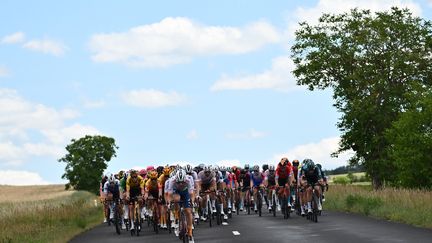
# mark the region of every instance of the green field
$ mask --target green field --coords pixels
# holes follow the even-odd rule
[[[330,210],[348,212],[358,213],[374,217],[413,225],[432,229],[432,191],[407,189],[385,188],[381,190],[374,191],[370,185],[366,186],[350,185],[332,185],[326,193],[326,200],[323,206],[326,210]]]
[[[101,222],[103,218],[101,206],[96,200],[98,198],[93,194],[83,191],[64,191],[64,185],[49,185],[47,186],[0,186],[0,194],[2,197],[0,200],[0,243],[7,242],[66,242],[75,235],[80,233]]]

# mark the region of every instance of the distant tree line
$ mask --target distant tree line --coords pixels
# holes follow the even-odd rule
[[[326,175],[331,175],[346,174],[350,173],[365,172],[365,169],[363,165],[358,165],[352,166],[348,165],[346,166],[341,166],[336,168],[332,170],[322,170],[324,171]]]

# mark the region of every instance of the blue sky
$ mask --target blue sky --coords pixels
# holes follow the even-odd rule
[[[2,1],[0,9],[0,140],[0,184],[33,184],[62,183],[61,177],[65,165],[56,161],[65,154],[64,147],[74,138],[96,134],[114,137],[119,147],[118,156],[109,163],[109,170],[114,172],[126,168],[188,161],[193,163],[206,162],[231,165],[275,163],[283,156],[293,159],[311,158],[329,169],[345,164],[349,153],[336,158],[330,158],[330,154],[336,150],[340,134],[335,124],[340,116],[332,106],[331,90],[310,92],[296,85],[291,73],[293,66],[289,58],[293,35],[299,21],[315,23],[322,12],[340,13],[354,7],[388,10],[392,5],[408,7],[418,16],[430,18],[432,4],[427,1],[345,0],[295,1],[211,1],[96,1]]]

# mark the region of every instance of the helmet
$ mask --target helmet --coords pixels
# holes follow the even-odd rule
[[[294,167],[298,167],[299,165],[299,160],[295,159],[296,160],[293,160],[292,164]]]
[[[269,171],[275,171],[275,166],[274,165],[270,165],[269,167]]]
[[[263,164],[262,167],[263,171],[265,171],[269,168],[268,164]]]
[[[249,164],[245,164],[244,168],[245,170],[249,170],[250,167]]]
[[[137,175],[138,173],[138,171],[134,169],[131,169],[130,172],[131,177],[133,175]]]
[[[254,165],[253,170],[253,171],[258,172],[259,170],[259,166],[258,165]]]
[[[188,163],[185,167],[185,172],[188,174],[192,173],[192,169],[193,169],[191,165],[189,164]]]
[[[139,175],[143,176],[142,177],[146,176],[147,172],[146,169],[142,169],[139,171]]]
[[[150,171],[154,170],[154,166],[147,166],[147,169],[145,170]]]
[[[309,171],[310,170],[314,168],[315,166],[314,162],[310,159],[305,159],[303,162],[303,163],[306,167]]]
[[[109,175],[108,173],[108,179],[109,183],[114,183],[115,181],[115,176],[114,175],[110,173]]]
[[[289,162],[288,158],[284,157],[282,158],[281,159],[280,163],[284,164],[288,162]]]
[[[184,170],[181,169],[177,171],[176,176],[175,178],[177,182],[181,182],[185,181],[186,177],[186,174]]]
[[[162,174],[164,167],[162,166],[158,166],[156,170],[158,174]]]
[[[172,170],[169,175],[170,179],[171,178],[176,175],[176,171],[174,170]]]
[[[154,170],[149,172],[149,178],[153,180],[154,180],[158,178],[158,175],[157,171]]]
[[[232,166],[232,171],[236,171],[237,170],[237,166]]]
[[[210,166],[204,166],[204,170],[203,168],[204,172],[208,171],[212,171],[211,170]]]
[[[321,164],[317,163],[316,165],[321,171],[322,169],[322,168]]]
[[[213,170],[215,171],[219,171],[219,166],[215,165],[214,167],[213,165]]]
[[[231,167],[227,167],[227,171],[231,173],[232,172],[232,168]]]
[[[118,175],[119,179],[123,178],[125,174],[126,173],[122,170],[121,169],[118,173]]]
[[[163,169],[163,173],[165,176],[169,176],[169,175],[171,171],[172,170],[168,167],[166,167]]]
[[[226,172],[226,167],[224,166],[220,166],[219,169],[221,172]]]

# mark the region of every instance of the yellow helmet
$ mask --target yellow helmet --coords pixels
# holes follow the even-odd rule
[[[152,179],[157,179],[158,175],[157,171],[154,170],[149,173],[149,178]]]
[[[165,176],[169,176],[169,175],[171,171],[172,170],[168,167],[166,167],[163,169],[163,173]]]

